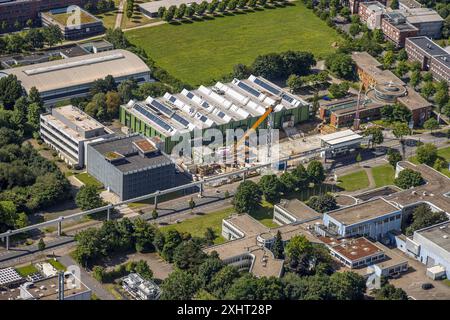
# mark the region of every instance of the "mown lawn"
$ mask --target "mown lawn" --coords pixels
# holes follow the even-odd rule
[[[332,43],[340,39],[339,35],[323,21],[316,17],[313,12],[297,1],[295,5],[278,8],[224,16],[220,16],[191,23],[184,23],[177,25],[169,24],[133,30],[126,32],[127,38],[134,44],[144,48],[148,55],[175,77],[194,86],[202,84],[218,78],[232,71],[233,66],[239,63],[251,64],[258,55],[289,50],[309,51],[315,54],[316,58],[323,57],[333,52]]]
[[[99,189],[103,188],[103,185],[97,180],[86,172],[84,172],[74,175],[74,176],[84,184],[87,185],[93,185],[95,186]]]
[[[374,167],[371,169],[372,175],[375,181],[375,185],[377,188],[380,187],[394,184],[394,180],[395,172],[394,168],[389,164],[388,164],[383,165]]]
[[[160,229],[162,232],[166,232],[170,230],[175,229],[180,232],[188,232],[193,236],[204,237],[205,232],[208,227],[212,228],[217,236],[213,244],[218,244],[222,243],[226,241],[221,235],[222,224],[222,220],[230,215],[235,212],[234,207],[230,207],[225,209],[218,211],[206,214],[193,218],[185,220],[178,224],[174,224],[166,226],[161,227]]]
[[[47,262],[53,266],[56,270],[61,271],[66,271],[66,267],[60,262],[54,259],[49,259],[45,262]]]
[[[260,207],[256,210],[250,213],[251,216],[267,227],[272,228],[279,226],[274,222],[273,221],[273,205],[267,201],[263,200],[261,203]]]
[[[346,191],[354,191],[362,189],[369,187],[369,180],[365,171],[366,170],[361,170],[346,175],[340,176],[338,182],[339,180],[338,186]]]
[[[38,269],[32,264],[30,264],[28,265],[16,268],[15,269],[22,277],[26,277],[39,271],[38,270]]]

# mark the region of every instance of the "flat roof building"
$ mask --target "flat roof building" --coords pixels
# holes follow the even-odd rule
[[[382,19],[381,25],[381,29],[386,38],[392,42],[398,47],[403,47],[405,43],[405,39],[409,37],[416,36],[419,34],[419,29],[415,26],[408,22],[406,18],[403,14],[403,12],[386,12]]]
[[[399,0],[399,8],[402,9],[408,9],[421,8],[422,6],[422,4],[415,0]]]
[[[122,279],[122,286],[134,299],[139,300],[158,300],[160,296],[161,292],[160,288],[152,281],[143,279],[139,274],[135,273],[131,273]]]
[[[324,158],[330,158],[350,152],[360,147],[363,137],[352,130],[348,129],[321,136],[319,138],[321,142],[321,147],[326,149],[324,152]]]
[[[443,48],[427,37],[413,37],[406,40],[405,48],[408,55],[408,59],[411,61],[416,61],[420,63],[423,70],[429,70],[437,81],[443,80],[449,82],[450,80],[450,54]]]
[[[373,239],[380,240],[387,236],[388,233],[393,230],[400,230],[402,218],[401,209],[388,202],[383,198],[377,198],[364,202],[325,213],[323,217],[323,222],[325,230],[317,225],[316,230],[321,236],[331,235],[335,237],[351,237],[360,236],[369,237]]]
[[[358,14],[363,22],[368,26],[368,28],[372,30],[381,28],[381,23],[383,15],[386,11],[386,7],[378,1],[371,1],[369,2],[362,2],[359,6],[359,10]]]
[[[59,108],[52,108],[51,113],[40,115],[40,133],[42,140],[53,148],[58,151],[60,157],[67,163],[77,168],[81,168],[85,166],[86,162],[86,148],[88,143],[95,141],[99,141],[110,138],[114,135],[112,131],[79,109],[71,105],[67,105]]]
[[[87,148],[87,172],[99,181],[109,190],[118,195],[121,200],[125,200],[152,193],[160,190],[164,190],[176,186],[178,180],[175,178],[175,165],[168,155],[159,150],[153,141],[137,134],[124,137],[116,137],[103,141],[90,143]]]
[[[407,22],[416,27],[419,31],[418,36],[425,36],[436,39],[442,38],[441,37],[444,20],[435,10],[428,8],[413,8],[411,9],[402,10],[402,13],[405,15]]]
[[[36,87],[40,93],[46,105],[51,105],[58,101],[64,100],[75,97],[82,97],[88,95],[92,84],[95,80],[102,79],[109,75],[113,76],[116,82],[119,83],[128,79],[134,79],[139,83],[151,81],[150,70],[148,66],[135,54],[125,50],[112,50],[93,54],[80,56],[37,64],[30,66],[19,67],[0,71],[0,77],[10,74],[17,76],[25,90],[29,92],[32,87]]]
[[[284,199],[280,201],[280,203],[275,205],[274,208],[273,221],[278,224],[282,225],[294,223],[304,223],[312,221],[319,219],[322,215],[299,200],[295,199],[288,200]]]
[[[97,18],[93,15],[79,7],[70,6],[70,7],[59,8],[40,13],[41,22],[43,26],[49,26],[56,25],[60,30],[65,40],[76,40],[90,37],[101,34],[103,33],[105,29],[101,20]]]

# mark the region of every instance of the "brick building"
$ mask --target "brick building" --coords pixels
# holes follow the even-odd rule
[[[409,37],[416,37],[419,33],[419,29],[414,26],[408,22],[406,18],[403,14],[396,12],[390,12],[385,14],[382,20],[381,24],[381,28],[386,38],[394,43],[398,47],[403,47],[405,44],[405,39]]]
[[[372,29],[377,29],[381,28],[381,23],[383,15],[386,11],[386,7],[378,1],[372,1],[370,2],[366,2],[360,3],[359,7],[359,11],[358,15],[359,15],[362,22],[365,22],[369,29],[374,30]]]
[[[17,20],[21,25],[25,25],[30,18],[34,23],[38,23],[39,13],[43,11],[48,11],[52,9],[70,6],[71,5],[77,5],[82,7],[89,2],[93,3],[98,0],[8,0],[4,1],[0,1],[0,23],[5,21],[8,25],[8,29],[2,31],[9,31],[13,29]]]
[[[408,38],[405,45],[406,52],[407,52],[409,61],[416,61],[420,63],[423,70],[429,71],[432,73],[435,80],[441,80],[450,81],[450,54],[445,50],[430,39],[426,37],[414,37],[412,38]]]

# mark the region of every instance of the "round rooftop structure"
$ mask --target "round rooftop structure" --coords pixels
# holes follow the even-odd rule
[[[258,235],[257,238],[258,245],[263,246],[269,246],[273,243],[275,239],[273,235],[272,234],[268,232],[265,232]]]
[[[400,97],[404,96],[407,92],[405,87],[402,85],[390,82],[388,83],[384,83],[375,85],[373,89],[373,93],[374,93],[376,99],[381,101],[383,102],[392,103],[396,102],[397,98]]]

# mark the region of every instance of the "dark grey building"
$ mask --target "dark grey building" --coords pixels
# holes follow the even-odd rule
[[[89,144],[87,148],[87,172],[101,182],[106,188],[119,196],[121,200],[125,200],[152,193],[158,190],[164,190],[175,186],[175,164],[165,153],[161,152],[151,140],[140,135],[132,135],[124,137],[119,137],[104,141]]]

